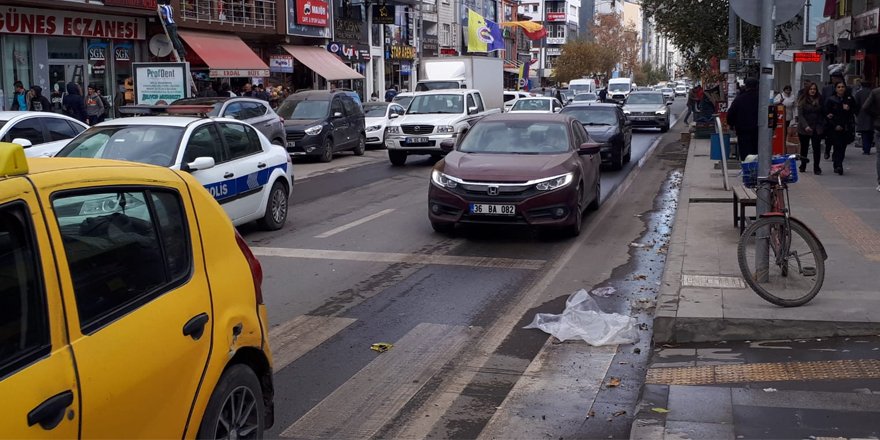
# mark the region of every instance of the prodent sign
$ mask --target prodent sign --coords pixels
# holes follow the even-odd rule
[[[55,11],[13,7],[3,7],[0,11],[0,33],[87,37],[130,40],[134,39],[145,40],[145,21],[140,18],[105,15],[101,15],[99,19],[94,16],[64,11]]]
[[[185,63],[133,63],[135,83],[134,87],[136,94],[136,104],[143,105],[150,105],[169,104],[175,100],[186,97],[189,76]]]

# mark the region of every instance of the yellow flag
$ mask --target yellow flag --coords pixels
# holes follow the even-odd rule
[[[482,35],[489,32],[484,18],[473,10],[468,9],[468,39],[467,48],[469,52],[487,52],[488,50],[487,42]]]

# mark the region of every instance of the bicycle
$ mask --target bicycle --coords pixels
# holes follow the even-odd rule
[[[769,175],[745,183],[756,187],[760,195],[765,188],[770,195],[770,210],[762,215],[744,231],[739,240],[737,251],[740,269],[747,284],[762,298],[776,305],[787,307],[804,305],[816,296],[824,282],[827,253],[815,233],[801,221],[791,216],[788,206],[789,198],[787,181],[792,179],[792,164],[796,156],[791,154],[783,163],[772,165]],[[765,249],[768,255],[760,265],[766,264],[767,269],[759,268],[757,258],[759,249]]]

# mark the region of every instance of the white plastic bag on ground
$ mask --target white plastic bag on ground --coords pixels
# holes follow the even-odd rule
[[[525,329],[536,328],[544,331],[554,336],[561,341],[572,339],[581,339],[591,345],[596,346],[635,343],[638,339],[638,334],[636,328],[636,320],[631,317],[615,313],[605,313],[601,311],[597,302],[585,290],[581,289],[568,298],[565,310],[560,315],[539,313]]]

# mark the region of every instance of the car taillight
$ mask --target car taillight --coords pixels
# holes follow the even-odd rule
[[[236,229],[235,233],[236,241],[240,249],[247,261],[252,275],[255,291],[255,295],[257,304],[263,304],[263,299],[261,287],[263,276],[262,268],[260,262],[254,255],[247,244]]]

